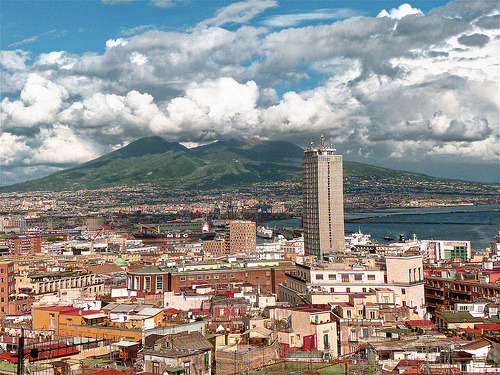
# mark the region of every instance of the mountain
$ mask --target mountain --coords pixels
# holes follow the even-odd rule
[[[229,189],[258,182],[292,181],[300,184],[303,149],[287,141],[265,141],[254,139],[238,139],[219,141],[210,144],[189,149],[176,142],[169,142],[158,136],[139,139],[120,149],[96,159],[66,170],[60,171],[42,178],[0,188],[0,192],[49,190],[53,191],[106,188],[116,186],[133,186],[139,184],[150,184],[173,190],[221,188]],[[434,190],[438,190],[439,183],[447,180],[439,179],[421,174],[400,171],[352,162],[344,162],[344,172],[347,189],[351,191],[367,191],[376,184],[379,188],[387,186],[388,191],[395,186],[434,186]],[[458,190],[473,183],[461,182]]]
[[[275,181],[298,177],[300,173],[300,163],[303,153],[301,148],[291,143],[278,141],[240,140],[219,141],[205,146],[189,149],[176,142],[169,142],[158,136],[139,139],[120,149],[72,168],[58,172],[42,178],[0,188],[2,192],[15,191],[96,189],[115,186],[143,184],[158,184],[171,189],[200,188],[216,188],[262,181]]]

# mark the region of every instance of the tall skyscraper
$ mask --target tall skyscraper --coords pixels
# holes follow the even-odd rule
[[[326,255],[339,251],[345,251],[344,228],[343,187],[343,168],[342,155],[337,155],[332,145],[325,146],[323,137],[319,146],[315,146],[311,143],[305,151],[302,167],[302,174],[303,178],[302,185],[303,190],[302,197],[303,210],[302,217],[304,236],[304,247],[306,255],[316,255],[320,261]]]

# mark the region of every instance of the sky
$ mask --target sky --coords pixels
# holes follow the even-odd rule
[[[500,183],[499,103],[500,5],[498,1],[353,1],[302,1],[252,0],[239,2],[210,0],[30,0],[2,0],[0,6],[1,131],[0,136],[0,185],[7,185],[44,176],[98,157],[144,136],[159,135],[169,140],[197,144],[223,139],[246,137],[290,141],[302,147],[324,136],[348,160],[449,178]]]

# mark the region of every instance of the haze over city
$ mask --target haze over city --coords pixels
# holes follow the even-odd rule
[[[459,179],[499,182],[499,110],[498,106],[499,2],[387,1],[253,1],[240,2],[218,1],[12,1],[2,1],[1,28],[2,101],[1,108],[2,132],[0,136],[0,185],[7,185],[39,177],[101,156],[143,136],[157,135],[190,145],[235,137],[289,140],[302,147],[324,135],[347,160]]]

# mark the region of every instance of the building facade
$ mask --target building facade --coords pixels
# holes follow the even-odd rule
[[[9,313],[9,300],[11,295],[15,293],[15,283],[14,262],[0,262],[0,316],[4,316]]]
[[[256,226],[255,222],[239,220],[233,220],[226,223],[225,244],[225,249],[227,254],[242,253],[251,253],[255,252],[256,246]]]
[[[203,252],[205,256],[210,255],[210,256],[215,258],[224,256],[226,254],[225,247],[225,241],[221,240],[210,240],[206,241],[203,241],[202,248],[203,248]]]
[[[278,293],[278,284],[286,282],[285,273],[295,273],[295,266],[291,262],[283,261],[279,265],[256,267],[242,267],[211,269],[195,269],[191,270],[175,268],[162,270],[156,267],[136,269],[127,272],[127,288],[130,290],[155,294],[174,291],[178,292],[184,287],[203,284],[217,286],[237,282],[245,282],[261,288],[265,292]]]
[[[335,154],[336,150],[332,146],[324,146],[324,139],[322,139],[321,145],[316,147],[311,144],[305,151],[302,167],[302,186],[303,190],[302,197],[302,216],[304,235],[304,244],[305,254],[317,256],[320,261],[326,255],[336,252],[343,252],[345,248],[344,231],[343,186],[343,167],[342,156]]]

